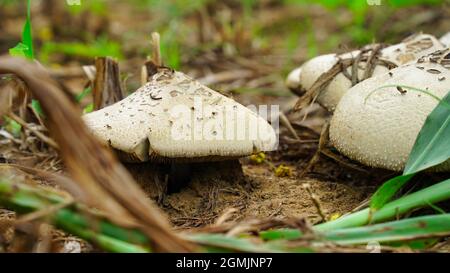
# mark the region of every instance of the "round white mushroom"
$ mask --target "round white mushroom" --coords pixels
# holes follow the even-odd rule
[[[187,162],[217,160],[236,158],[250,155],[256,152],[273,150],[276,144],[276,133],[270,124],[264,119],[249,109],[229,98],[207,87],[192,79],[183,73],[164,68],[160,68],[158,72],[152,76],[148,83],[121,101],[100,110],[84,115],[84,121],[96,137],[103,143],[116,149],[123,160],[128,161],[157,161],[161,162],[174,161]]]
[[[397,171],[403,170],[416,139],[427,117],[437,105],[439,101],[429,95],[398,86],[409,86],[427,91],[439,98],[443,98],[449,90],[450,84],[450,51],[439,51],[416,63],[394,69],[388,73],[371,78],[351,88],[343,97],[337,107],[330,124],[330,141],[336,147],[338,151],[352,159],[369,166]],[[450,160],[436,169],[442,171],[450,171]],[[393,87],[380,88],[391,84]]]
[[[399,66],[411,63],[416,61],[421,57],[429,54],[437,50],[445,49],[444,47],[434,36],[426,34],[418,34],[408,38],[397,44],[382,49],[377,59],[385,61],[395,66]],[[310,60],[301,66],[301,71],[297,81],[288,79],[289,88],[297,90],[307,90],[313,86],[320,76],[328,71],[341,60],[351,58],[356,58],[362,52],[359,50],[354,51],[342,54],[330,54],[319,56]],[[339,73],[319,94],[316,101],[329,110],[333,111],[342,97],[352,86],[352,81],[343,73]],[[379,63],[374,65],[373,71],[371,76],[380,75],[386,73],[390,68],[384,64]],[[367,62],[361,61],[358,66],[358,79],[360,80],[364,78]],[[352,71],[352,67],[347,67],[347,75],[351,75]]]

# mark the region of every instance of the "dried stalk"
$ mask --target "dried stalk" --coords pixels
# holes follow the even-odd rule
[[[52,147],[56,149],[59,149],[58,144],[52,139],[43,134],[37,130],[29,126],[27,122],[22,119],[18,116],[11,112],[12,113],[7,114],[7,116],[18,123],[25,128],[29,130],[43,142]]]
[[[94,109],[98,110],[114,103],[121,100],[125,97],[120,79],[120,75],[119,66],[117,62],[111,58],[107,57],[100,57],[96,59],[95,63],[96,71],[93,90],[94,104]]]

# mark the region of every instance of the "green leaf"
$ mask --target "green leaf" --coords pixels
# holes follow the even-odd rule
[[[26,21],[23,28],[22,35],[22,41],[17,45],[9,50],[10,55],[16,57],[24,57],[30,59],[34,59],[33,42],[32,36],[31,15],[31,0],[28,0],[27,9],[27,14]]]
[[[82,101],[86,96],[92,93],[92,88],[90,87],[85,88],[80,94],[78,94],[75,98],[76,102],[78,102],[78,103]]]
[[[26,22],[23,29],[22,36],[22,43],[26,45],[28,49],[25,51],[26,57],[30,59],[34,59],[33,43],[32,34],[31,18],[30,11],[30,1],[32,0],[28,0],[28,10]]]
[[[44,116],[45,116],[39,101],[34,99],[33,99],[31,103],[31,106],[37,114],[43,117]]]
[[[93,103],[91,103],[87,105],[83,110],[83,112],[84,114],[92,112],[94,110],[94,106]]]
[[[414,174],[404,175],[395,177],[384,183],[374,194],[371,199],[370,207],[374,210],[377,210],[381,208],[394,197],[395,194],[409,181],[410,181]]]
[[[448,106],[450,103],[450,91],[443,100],[442,99],[438,105],[427,118],[418,136],[405,168],[404,175],[415,173],[437,165],[444,162],[450,158],[450,110]]]
[[[4,128],[15,137],[20,137],[22,127],[20,124],[13,120],[5,116],[5,118],[4,116],[5,124]]]
[[[27,56],[28,47],[24,44],[23,43],[19,43],[13,48],[9,49],[9,54],[14,57],[22,57],[26,58]]]

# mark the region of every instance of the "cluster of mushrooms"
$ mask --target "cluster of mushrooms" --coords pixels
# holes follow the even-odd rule
[[[371,45],[360,50],[341,54],[332,54],[320,56],[312,59],[290,73],[286,81],[288,87],[300,97],[297,107],[302,107],[315,100],[333,114],[330,124],[329,136],[332,145],[342,154],[367,166],[397,171],[403,170],[416,139],[427,117],[440,102],[435,98],[443,99],[450,90],[450,32],[440,39],[428,34],[416,34],[395,45]],[[448,160],[430,171],[450,171],[450,160]],[[428,94],[412,90],[403,87],[425,90]]]
[[[189,181],[190,171],[193,163],[232,160],[251,155],[255,153],[274,150],[277,143],[276,133],[272,126],[264,119],[246,107],[227,97],[205,86],[183,73],[161,66],[156,66],[154,73],[150,75],[147,83],[124,99],[116,103],[96,111],[84,115],[83,119],[88,127],[101,143],[112,148],[122,161],[134,163],[146,162],[170,165],[169,183],[183,184]]]
[[[432,35],[418,34],[408,38],[398,44],[389,46],[381,44],[370,45],[359,50],[341,54],[328,54],[312,59],[290,73],[285,83],[300,98],[297,108],[316,101],[333,113],[329,133],[331,143],[342,154],[365,165],[397,171],[401,171],[404,167],[417,136],[428,115],[438,103],[437,99],[420,93],[405,90],[398,86],[410,86],[430,92],[436,97],[443,98],[450,89],[450,32],[439,40]],[[277,142],[276,132],[267,121],[239,103],[205,86],[181,72],[158,65],[146,84],[121,101],[83,116],[84,121],[93,134],[104,144],[115,150],[123,162],[149,162],[171,164],[172,178],[181,179],[189,173],[176,171],[193,162],[222,161],[244,157],[257,153],[275,150]],[[450,160],[434,170],[450,171]],[[237,137],[243,130],[245,135]],[[252,134],[256,129],[260,134]]]

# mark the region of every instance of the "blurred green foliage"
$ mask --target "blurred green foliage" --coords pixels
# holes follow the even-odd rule
[[[166,17],[167,20],[170,20],[182,17],[203,7],[210,2],[213,2],[210,0],[196,0],[192,1],[180,0],[166,0],[168,1],[160,0],[133,0],[129,1],[136,4],[142,8],[146,8],[162,17]],[[163,24],[166,22],[160,22]]]
[[[27,0],[27,11],[26,20],[23,28],[22,35],[22,40],[18,45],[13,48],[12,47],[9,51],[10,56],[23,57],[30,59],[34,59],[33,39],[32,37],[31,14],[31,0]]]
[[[161,48],[161,53],[163,62],[168,66],[174,69],[179,70],[181,63],[181,59],[180,44],[178,40],[179,34],[180,34],[178,30],[179,23],[176,21],[171,22],[167,28],[165,28],[161,34],[161,42],[160,40]]]
[[[48,62],[50,55],[57,53],[63,54],[69,56],[89,58],[102,57],[108,56],[113,57],[119,59],[123,58],[121,47],[119,43],[108,39],[105,37],[101,37],[89,43],[79,42],[45,42],[42,47],[40,53],[40,60],[44,62]]]
[[[67,10],[68,9],[71,14],[76,15],[80,14],[84,11],[89,11],[96,15],[101,16],[107,15],[108,11],[107,6],[107,2],[104,0],[91,0],[87,1],[82,1],[82,5],[66,5]]]
[[[298,48],[300,39],[306,41],[307,48],[306,53],[308,58],[326,51],[334,50],[339,43],[342,35],[348,36],[355,46],[360,46],[372,42],[377,36],[377,31],[392,14],[396,9],[418,5],[438,5],[448,0],[380,0],[382,11],[381,13],[379,6],[368,4],[378,2],[374,0],[281,0],[276,3],[288,6],[300,6],[306,9],[310,9],[312,5],[321,6],[330,11],[331,15],[338,14],[345,11],[349,16],[348,21],[342,22],[337,22],[342,30],[338,33],[328,35],[325,40],[318,41],[312,20],[307,14],[290,27],[280,26],[287,31],[281,32],[274,30],[273,35],[282,35],[282,44],[288,55],[294,54]],[[227,47],[233,47],[232,41],[223,41],[222,45],[206,43],[192,46],[187,41],[196,34],[197,29],[188,26],[184,21],[186,16],[203,9],[208,5],[219,3],[219,0],[195,0],[191,1],[179,0],[129,0],[129,4],[140,10],[147,10],[152,19],[144,23],[149,32],[158,31],[161,35],[161,47],[164,63],[178,70],[183,62],[183,56],[190,56],[201,50],[210,49],[218,46]],[[100,38],[91,38],[87,36],[84,41],[66,42],[46,41],[42,43],[39,57],[41,61],[48,62],[52,54],[62,54],[75,57],[90,58],[97,56],[112,56],[118,58],[123,58],[122,48],[120,44],[104,36]],[[240,25],[251,36],[252,46],[269,48],[273,46],[271,38],[268,34],[267,27],[263,27],[253,15],[263,2],[259,0],[228,1],[233,8],[241,6],[239,13],[241,18],[240,22],[220,22],[227,37],[238,36]],[[88,11],[97,16],[109,16],[118,0],[109,1],[103,0],[84,0],[81,5],[65,5],[72,16],[77,16],[83,12]],[[23,43],[11,50],[13,54],[27,53],[27,45]],[[124,39],[132,39],[143,33],[135,33],[131,30],[124,34]],[[10,4],[21,3],[21,1],[5,0],[0,0],[0,3]],[[148,50],[143,48],[142,54],[148,54]]]
[[[3,126],[5,129],[7,131],[17,138],[20,137],[21,133],[22,127],[20,124],[6,116],[3,116],[3,120],[4,122]]]
[[[385,15],[398,8],[402,8],[420,5],[438,5],[443,3],[447,0],[380,0],[380,5],[376,5],[377,1],[375,0],[283,0],[284,4],[289,5],[302,5],[304,6],[314,4],[320,5],[334,12],[339,12],[339,10],[347,10],[351,12],[353,16],[350,24],[345,29],[356,43],[360,45],[372,42],[375,35],[374,31],[375,31],[374,27],[367,24],[368,13],[372,10],[383,6],[383,12]]]

